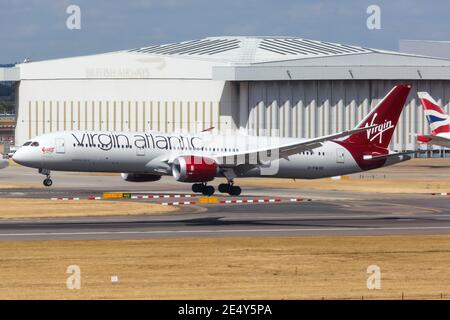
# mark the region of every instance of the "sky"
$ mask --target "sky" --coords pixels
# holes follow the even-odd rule
[[[27,58],[38,60],[92,54],[202,38],[210,36],[250,35],[261,36],[288,36],[350,44],[380,49],[398,50],[399,39],[450,40],[450,2],[446,0],[425,1],[421,0],[398,0],[394,1],[356,0],[339,1],[323,0],[219,0],[121,0],[0,0],[0,63],[20,62]],[[377,5],[380,10],[380,29],[370,30],[367,26],[367,20],[371,18],[367,11],[369,5]],[[67,20],[73,21],[66,11],[70,5],[77,5],[80,9],[80,29],[67,29]]]

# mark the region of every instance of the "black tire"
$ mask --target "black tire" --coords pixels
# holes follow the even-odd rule
[[[49,178],[45,179],[43,182],[44,186],[49,187],[52,185],[52,180]]]
[[[214,194],[215,190],[216,189],[212,186],[205,186],[202,191],[203,195],[208,196],[212,196]]]
[[[230,189],[229,194],[232,196],[239,196],[241,194],[242,190],[239,186],[232,186]]]
[[[192,191],[195,193],[202,193],[204,188],[203,184],[201,184],[195,183],[197,184],[193,184],[192,187]]]
[[[228,184],[219,184],[218,189],[220,193],[229,193],[230,189],[230,185]]]

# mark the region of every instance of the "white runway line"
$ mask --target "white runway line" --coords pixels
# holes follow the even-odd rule
[[[186,234],[201,233],[205,234],[212,233],[210,234],[221,233],[278,233],[310,231],[411,231],[440,230],[450,230],[450,226],[448,227],[379,227],[381,228],[373,227],[347,228],[303,228],[281,229],[227,229],[219,230],[221,229],[209,230],[172,230],[158,231],[154,230],[146,231],[110,231],[88,232],[51,232],[29,233],[0,233],[0,237],[41,236],[61,236],[94,235],[108,235],[131,234],[129,235],[138,234]]]

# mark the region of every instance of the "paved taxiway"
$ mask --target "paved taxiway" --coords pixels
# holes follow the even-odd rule
[[[311,235],[373,235],[396,234],[450,234],[450,196],[391,194],[332,191],[279,189],[262,186],[257,188],[251,187],[245,188],[246,198],[266,198],[281,197],[284,201],[277,203],[197,205],[180,206],[179,212],[166,215],[109,217],[95,218],[53,218],[36,220],[0,220],[0,240],[84,239],[128,239],[213,236],[286,236]],[[55,186],[50,188],[17,188],[0,190],[0,197],[29,198],[74,197],[86,198],[90,196],[100,195],[104,191],[139,191],[139,194],[181,194],[191,193],[189,185],[174,182],[170,177],[155,183],[136,184],[124,182],[118,176],[100,175],[81,175],[70,173],[54,173]],[[36,172],[18,167],[4,169],[0,182],[11,181],[18,183],[36,183],[43,179]],[[289,198],[312,198],[311,202],[289,202]]]
[[[91,218],[57,218],[34,220],[5,220],[0,222],[0,240],[82,239],[125,239],[216,236],[261,236],[280,235],[287,236],[310,235],[373,235],[396,234],[450,234],[450,216],[449,199],[437,196],[419,196],[412,200],[402,195],[389,197],[358,200],[314,200],[310,202],[292,203],[288,202],[256,204],[208,205],[180,206],[180,211],[175,214],[152,216],[135,216]]]

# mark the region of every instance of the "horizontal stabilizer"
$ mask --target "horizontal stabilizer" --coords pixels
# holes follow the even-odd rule
[[[365,155],[363,156],[363,160],[371,160],[388,159],[394,157],[396,157],[411,154],[413,154],[417,151],[410,151],[406,152],[394,153],[382,155],[378,154],[370,155]]]

